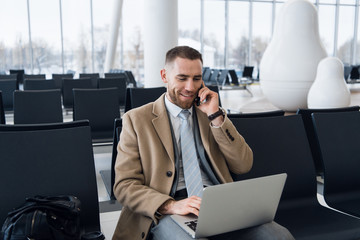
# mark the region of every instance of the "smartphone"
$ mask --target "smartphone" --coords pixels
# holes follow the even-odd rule
[[[194,99],[194,104],[195,102],[196,106],[200,106],[201,102],[200,101],[200,97],[198,96]],[[204,81],[198,91],[198,93],[200,89],[204,87]]]

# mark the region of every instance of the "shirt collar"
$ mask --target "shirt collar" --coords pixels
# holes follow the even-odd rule
[[[166,95],[165,96],[165,105],[168,111],[174,118],[178,117],[179,114],[183,109],[173,103],[168,99]],[[191,115],[192,115],[193,109],[193,107],[189,108],[191,109],[186,109],[189,110],[190,114]]]

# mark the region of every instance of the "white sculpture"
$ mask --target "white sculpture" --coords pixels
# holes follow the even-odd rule
[[[333,57],[328,57],[322,60],[321,60],[318,66],[316,78],[314,82],[309,91],[307,100],[308,108],[331,108],[348,107],[351,101],[351,97],[350,92],[345,82],[344,77],[344,68],[343,64],[339,58]]]
[[[307,0],[288,0],[283,6],[276,18],[275,26],[272,39],[270,43],[265,51],[260,64],[260,82],[263,93],[272,104],[285,111],[295,111],[299,108],[307,108],[307,94],[316,76],[316,71],[319,61],[327,56],[327,55],[320,39],[318,28],[318,18],[317,11],[314,5]]]

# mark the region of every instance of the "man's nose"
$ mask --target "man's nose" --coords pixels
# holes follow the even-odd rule
[[[195,86],[194,81],[190,79],[191,80],[186,81],[185,89],[188,91],[194,91],[195,90]]]

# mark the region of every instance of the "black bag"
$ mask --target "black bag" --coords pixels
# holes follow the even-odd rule
[[[81,205],[80,200],[73,196],[67,196],[47,197],[37,196],[33,198],[27,198],[25,204],[19,208],[9,213],[1,229],[1,239],[8,240],[14,240],[33,239],[40,240],[44,239],[65,240],[69,240],[80,239],[80,219]]]

